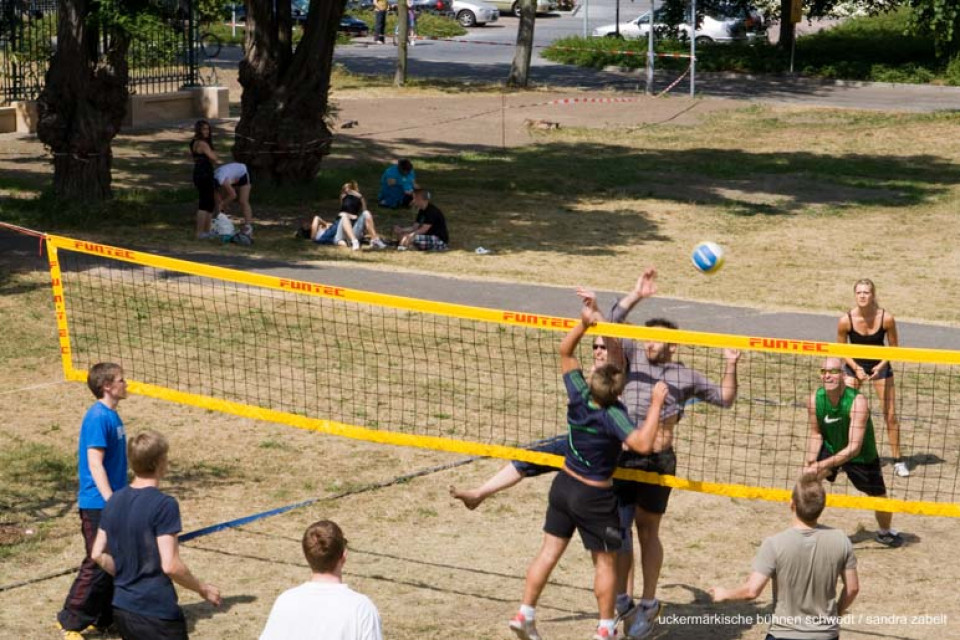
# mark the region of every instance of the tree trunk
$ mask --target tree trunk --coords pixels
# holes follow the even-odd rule
[[[524,88],[528,86],[531,59],[533,46],[536,10],[536,0],[520,0],[521,14],[519,24],[515,52],[507,82],[507,86]]]
[[[394,81],[394,85],[398,87],[404,86],[407,78],[407,72],[408,50],[407,45],[410,27],[408,9],[408,0],[398,0],[397,6],[398,8],[398,24],[396,37],[397,51],[397,63]]]
[[[783,51],[789,52],[792,48],[795,38],[796,26],[791,17],[792,11],[792,0],[781,0],[780,15],[781,13],[779,37],[777,46]]]
[[[119,28],[101,33],[90,23],[90,15],[94,7],[90,0],[60,0],[57,45],[47,74],[44,88],[38,99],[38,137],[54,154],[54,192],[59,198],[85,202],[96,202],[111,198],[112,140],[119,132],[125,115],[129,93],[127,88],[128,72],[126,57],[130,42],[130,35]]]
[[[329,153],[332,134],[325,121],[336,36],[345,1],[311,2],[304,27],[303,36],[294,52],[292,48],[292,23],[289,3],[270,0],[248,0],[245,58],[239,64],[239,81],[242,86],[241,117],[236,130],[233,156],[247,165],[256,181],[264,179],[278,184],[311,181],[317,174],[323,157]]]

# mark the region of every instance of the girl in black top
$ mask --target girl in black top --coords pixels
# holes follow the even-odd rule
[[[189,145],[192,158],[194,162],[193,181],[199,192],[199,201],[196,216],[196,232],[198,239],[206,237],[210,233],[212,217],[216,212],[216,183],[214,177],[214,166],[219,163],[219,159],[214,150],[211,128],[209,122],[205,120],[200,120],[195,123],[195,134]]]
[[[898,336],[894,316],[877,305],[874,283],[868,279],[860,279],[854,289],[857,306],[849,311],[839,319],[836,342],[877,346],[898,346]],[[887,360],[845,358],[845,384],[858,390],[864,381],[872,381],[883,410],[892,455],[895,460],[894,473],[900,477],[909,477],[909,469],[901,457],[898,421],[895,406],[896,398],[892,367]]]

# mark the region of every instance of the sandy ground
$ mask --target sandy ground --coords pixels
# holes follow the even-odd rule
[[[130,429],[159,428],[171,438],[174,467],[167,488],[180,500],[186,531],[311,498],[327,498],[371,483],[386,482],[388,486],[329,500],[185,544],[184,557],[198,575],[219,585],[226,599],[219,611],[199,601],[195,593],[180,592],[194,638],[256,638],[276,595],[308,577],[298,541],[307,523],[328,517],[341,522],[351,543],[345,580],[374,599],[382,614],[386,639],[409,639],[442,636],[487,639],[512,637],[505,626],[519,602],[526,565],[537,551],[549,478],[534,479],[470,512],[447,496],[447,485],[475,485],[501,465],[500,461],[479,461],[394,484],[389,482],[405,474],[460,460],[457,456],[349,441],[132,397],[120,409]],[[783,504],[746,501],[676,492],[662,527],[666,556],[660,587],[666,616],[657,637],[685,640],[758,640],[765,636],[764,618],[771,613],[770,589],[754,604],[716,606],[709,603],[704,590],[717,583],[732,585],[745,577],[761,539],[789,525],[788,509]],[[604,102],[567,110],[556,105],[521,106],[578,96],[570,92],[561,94],[498,96],[361,98],[348,92],[338,96],[342,121],[355,120],[354,134],[375,137],[397,151],[407,148],[439,152],[452,145],[513,146],[535,139],[540,129],[523,124],[527,120],[547,120],[564,126],[644,125],[653,121],[694,122],[699,114],[735,106],[736,102],[637,99],[635,111]],[[908,545],[898,550],[885,549],[871,539],[875,524],[870,513],[833,509],[823,521],[852,535],[860,563],[862,593],[845,625],[843,638],[928,640],[960,637],[959,564],[952,558],[960,536],[955,520],[897,515],[895,522],[907,535]],[[62,493],[32,516],[35,541],[0,561],[0,638],[55,638],[54,619],[72,576],[43,577],[74,566],[83,554],[70,492]],[[0,375],[2,430],[9,448],[39,442],[67,455],[73,451],[80,417],[91,399],[82,384],[54,384],[61,378],[52,319],[49,313],[36,323],[34,338],[48,345],[47,354],[11,362]],[[589,559],[575,540],[545,591],[539,610],[541,632],[548,638],[585,638],[592,632],[596,614]],[[36,149],[33,142],[5,136],[4,149]],[[45,306],[44,293],[23,302]],[[3,294],[22,295],[20,289],[7,287]],[[30,578],[36,583],[7,588]]]

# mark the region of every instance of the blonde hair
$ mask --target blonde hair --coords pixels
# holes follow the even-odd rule
[[[617,403],[626,383],[626,378],[623,371],[614,364],[606,363],[594,369],[589,377],[588,384],[593,400],[602,407],[607,407]]]
[[[344,183],[341,188],[341,196],[349,191],[355,191],[359,192],[359,188],[358,184],[355,180],[353,181],[349,181]]]
[[[862,278],[855,283],[854,288],[855,293],[858,286],[864,285],[869,286],[871,294],[876,295],[876,288],[874,282],[870,279],[866,278]]]
[[[167,439],[159,432],[152,430],[146,430],[137,434],[127,442],[127,450],[130,467],[137,476],[151,476],[156,474],[169,451],[169,445]]]

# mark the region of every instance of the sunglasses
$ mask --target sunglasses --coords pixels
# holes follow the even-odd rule
[[[842,372],[842,368],[822,368],[819,370],[821,376],[826,375],[837,375]]]
[[[600,350],[607,350],[606,346],[602,344],[593,344],[592,347],[595,350],[599,349]]]

